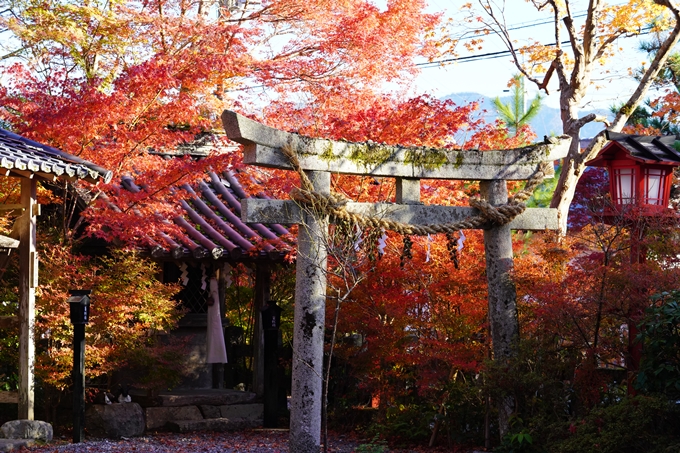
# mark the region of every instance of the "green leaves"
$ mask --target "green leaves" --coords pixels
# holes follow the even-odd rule
[[[641,324],[641,332],[636,340],[643,343],[643,355],[638,375],[635,384],[636,388],[649,392],[663,393],[670,398],[680,398],[680,291],[675,290],[658,295],[654,298],[658,304],[648,309],[645,318]]]

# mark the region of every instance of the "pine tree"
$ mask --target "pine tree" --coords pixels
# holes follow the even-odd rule
[[[520,132],[522,126],[527,125],[540,112],[542,97],[537,93],[535,98],[531,102],[529,106],[525,108],[525,88],[524,77],[520,74],[515,74],[511,82],[512,99],[509,103],[504,104],[499,97],[493,98],[493,103],[499,115],[509,129],[513,132],[513,136],[517,136]]]

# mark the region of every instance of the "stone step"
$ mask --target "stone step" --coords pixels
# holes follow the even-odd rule
[[[209,405],[218,406],[234,404],[244,404],[254,402],[257,397],[255,393],[228,389],[199,389],[195,390],[176,390],[151,397],[147,396],[144,392],[134,390],[130,392],[133,401],[140,403],[142,407],[169,407],[192,406]]]
[[[238,405],[224,405],[219,407],[221,416],[221,418],[232,419],[243,419],[262,422],[264,414],[264,404],[240,404]]]
[[[35,445],[35,440],[31,439],[0,439],[0,452],[5,452],[18,451],[22,449],[22,447],[31,447]]]
[[[212,405],[190,406],[152,407],[146,408],[146,429],[150,430],[168,428],[168,423],[177,421],[188,422],[201,422],[205,420],[225,419],[232,420],[250,420],[256,427],[262,424],[264,409],[263,404],[237,404],[235,405],[224,405],[218,406]]]
[[[160,405],[166,407],[170,407],[196,405],[208,405],[219,406],[237,404],[243,404],[253,402],[256,398],[255,393],[238,391],[223,391],[211,393],[207,392],[202,392],[199,394],[166,394],[168,395],[160,394],[158,397],[161,403]]]
[[[192,420],[177,420],[168,422],[166,426],[170,431],[181,433],[200,431],[207,431],[222,432],[235,431],[262,427],[262,421],[239,418],[232,419],[222,418],[212,418],[214,419]]]

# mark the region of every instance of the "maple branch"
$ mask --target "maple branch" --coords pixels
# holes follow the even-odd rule
[[[508,32],[505,19],[499,20],[494,11],[494,9],[488,1],[484,5],[484,0],[479,0],[479,3],[488,16],[492,19],[493,24],[483,23],[491,28],[494,33],[499,36],[510,53],[510,54],[517,69],[531,82],[540,86],[541,82],[527,71],[524,68],[517,55],[517,49],[514,48],[513,42]]]
[[[562,19],[562,20],[565,25],[571,46],[573,51],[575,63],[574,64],[574,70],[572,74],[572,80],[574,80],[576,76],[574,75],[581,71],[576,68],[580,68],[582,66],[583,58],[583,47],[579,43],[577,37],[577,33],[573,25],[573,21],[569,14]]]
[[[319,46],[307,46],[296,50],[292,50],[286,53],[279,54],[273,57],[272,60],[276,60],[293,58],[299,56],[306,56],[320,50]]]
[[[620,37],[625,36],[635,36],[635,33],[626,33],[625,30],[620,30],[616,33],[614,33],[607,38],[597,50],[596,50],[592,59],[594,61],[602,57],[609,46]]]
[[[121,156],[120,160],[116,166],[117,172],[119,173],[122,171],[124,162],[130,157],[131,157],[136,150],[151,137],[156,134],[152,130],[142,140],[138,140],[132,148],[126,153]]]
[[[145,195],[144,201],[155,198],[153,197],[164,191],[172,188],[173,186],[178,185],[179,181],[190,175],[190,172],[186,172],[188,173],[182,174],[175,179],[165,183],[161,186],[152,192],[146,192]],[[140,204],[144,200],[136,200],[125,209],[121,211],[127,214],[131,208],[132,209]],[[141,189],[138,187],[136,187],[137,190],[133,193],[140,193]]]
[[[672,31],[656,52],[650,65],[645,72],[633,94],[622,108],[618,112],[611,126],[611,130],[617,132],[621,130],[630,116],[635,110],[665,64],[672,50],[680,39],[680,11],[671,4],[669,0],[654,0],[657,4],[668,7],[676,18],[676,22]],[[589,159],[591,152],[587,156],[584,151],[582,159]],[[592,148],[589,145],[588,149]]]
[[[18,55],[25,50],[26,50],[32,47],[33,46],[24,46],[11,52],[7,54],[0,56],[0,61],[14,57]]]
[[[135,117],[129,124],[128,129],[130,130],[135,127],[141,118],[142,115],[151,108],[151,107],[156,101],[162,92],[163,92],[164,88],[160,88],[153,97]]]
[[[577,319],[574,315],[573,313],[569,313],[569,314],[585,344],[588,349],[592,349],[592,346],[587,336],[583,330],[582,329]]]
[[[538,88],[539,90],[543,90],[548,96],[549,94],[549,90],[548,92],[547,86],[553,73],[555,69],[558,64],[557,61],[557,57],[556,59],[552,61],[544,77],[542,83],[538,84]],[[559,55],[561,55],[561,51],[560,50]]]
[[[272,4],[262,7],[259,11],[255,11],[250,14],[246,16],[246,8],[243,9],[239,18],[235,19],[227,19],[223,22],[230,23],[236,23],[240,24],[246,21],[259,19],[266,15],[269,10],[273,8]],[[250,4],[250,0],[246,4],[246,6]]]

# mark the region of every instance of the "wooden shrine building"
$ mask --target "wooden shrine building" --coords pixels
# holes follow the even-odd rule
[[[240,263],[245,265],[254,281],[254,322],[252,339],[253,373],[252,380],[243,383],[259,396],[264,392],[262,357],[262,332],[259,313],[269,299],[272,267],[285,262],[285,258],[295,247],[295,240],[284,227],[276,223],[261,223],[247,224],[241,220],[241,203],[248,199],[268,199],[263,193],[249,194],[240,184],[237,171],[231,170],[222,173],[208,172],[202,182],[192,186],[185,184],[178,187],[190,195],[188,199],[180,201],[182,215],[162,220],[173,227],[147,240],[153,245],[144,247],[143,251],[162,266],[164,283],[179,282],[183,287],[177,297],[186,313],[173,335],[194,337],[190,355],[194,358],[189,365],[192,377],[187,377],[180,386],[190,388],[221,388],[224,381],[222,366],[205,366],[205,344],[208,300],[210,296],[206,282],[214,276],[219,280],[221,313],[225,328],[230,320],[224,319],[225,307],[225,288],[229,286],[233,268]],[[237,152],[234,147],[225,147],[216,135],[206,135],[195,142],[179,146],[174,153],[163,155],[167,158],[189,155],[197,160],[211,153]],[[140,182],[124,176],[119,183],[123,189],[133,192],[141,191]],[[229,335],[225,339],[229,345]]]

